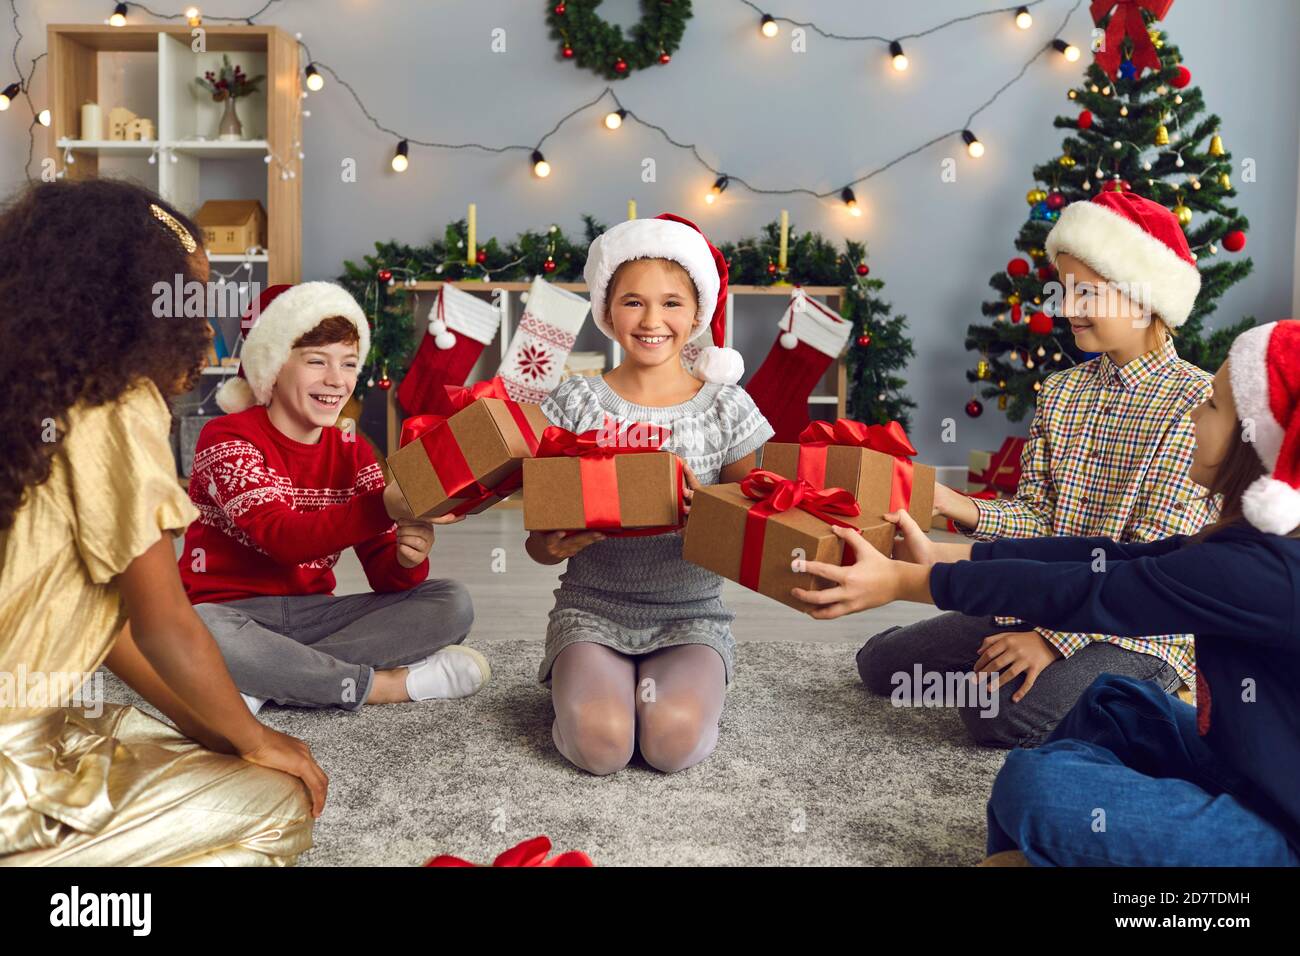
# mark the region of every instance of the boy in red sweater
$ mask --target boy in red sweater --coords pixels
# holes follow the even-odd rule
[[[329,282],[267,288],[246,328],[239,376],[220,387],[216,400],[228,414],[205,425],[196,447],[189,494],[201,517],[189,527],[179,565],[187,594],[219,645],[231,675],[255,714],[268,699],[283,705],[359,709],[362,704],[463,697],[475,693],[491,676],[486,659],[463,643],[473,621],[473,608],[465,587],[454,580],[427,580],[435,522],[413,520],[396,486],[386,489],[382,472],[365,440],[333,426],[355,387],[360,360],[369,350],[369,327],[363,312],[348,292]],[[373,592],[335,597],[333,567],[347,546],[356,551]]]

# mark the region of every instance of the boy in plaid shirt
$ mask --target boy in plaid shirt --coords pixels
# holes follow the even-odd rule
[[[976,539],[1103,535],[1124,542],[1145,542],[1196,531],[1216,517],[1218,505],[1187,477],[1195,439],[1187,413],[1210,395],[1212,376],[1178,357],[1169,334],[1190,315],[1201,281],[1180,225],[1166,208],[1130,193],[1108,191],[1065,209],[1045,244],[1063,284],[1063,308],[1079,348],[1102,355],[1045,379],[1022,458],[1022,475],[1014,499],[974,500],[939,484],[934,507]],[[1085,690],[1102,672],[1155,681],[1166,693],[1195,686],[1192,635],[1167,634],[1137,638],[1055,631],[1005,617],[976,617],[950,612],[917,624],[892,628],[871,638],[856,656],[860,674],[870,690],[889,695],[918,664],[924,672],[974,671],[1000,675],[996,708],[956,702],[974,741],[989,746],[1032,747],[1042,742]]]

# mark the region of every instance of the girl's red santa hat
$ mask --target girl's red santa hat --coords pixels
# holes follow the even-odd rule
[[[1087,202],[1074,202],[1063,210],[1044,243],[1045,252],[1053,262],[1061,252],[1079,259],[1106,279],[1123,285],[1125,293],[1137,304],[1160,317],[1171,329],[1185,323],[1192,311],[1202,280],[1182,229],[1175,215],[1162,205],[1130,192],[1107,190]]]
[[[696,330],[692,332],[690,340],[711,336],[712,343],[701,350],[692,371],[695,376],[709,383],[736,384],[744,373],[743,359],[737,350],[723,347],[728,273],[727,261],[694,223],[673,214],[665,213],[651,219],[633,219],[615,225],[594,240],[590,246],[584,272],[596,325],[612,340],[614,335],[607,309],[608,286],[620,265],[631,260],[655,258],[675,261],[686,270],[695,287],[697,301]]]
[[[1300,320],[1285,320],[1255,327],[1239,335],[1229,351],[1229,373],[1238,417],[1244,425],[1253,423],[1254,447],[1267,471],[1244,492],[1242,504],[1245,517],[1255,527],[1268,533],[1287,534],[1300,526]]]
[[[216,392],[217,405],[224,411],[233,414],[257,405],[268,405],[276,378],[290,356],[295,342],[326,318],[340,317],[351,322],[359,337],[358,352],[363,362],[369,351],[370,334],[365,314],[352,296],[344,289],[333,283],[316,281],[292,285],[282,284],[269,287],[263,291],[256,304],[245,313],[242,325],[244,329],[238,375],[227,380]]]

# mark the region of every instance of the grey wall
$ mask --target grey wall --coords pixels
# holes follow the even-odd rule
[[[962,465],[968,447],[994,447],[1012,427],[991,407],[974,423],[961,411],[971,392],[962,372],[971,361],[961,341],[987,291],[987,277],[1011,257],[1033,165],[1056,152],[1062,139],[1051,118],[1075,112],[1065,95],[1081,69],[1054,55],[1044,57],[974,125],[989,151],[979,162],[968,160],[957,141],[938,144],[857,190],[868,212],[854,221],[834,201],[756,196],[734,187],[711,209],[700,200],[712,178],[654,132],[631,125],[609,134],[593,108],[551,140],[546,150],[555,172],[544,182],[530,176],[524,154],[414,150],[410,170],[400,177],[387,170],[394,140],[371,129],[345,90],[333,82],[307,101],[304,183],[304,275],[330,279],[382,237],[421,243],[476,201],[481,236],[508,236],[552,221],[576,232],[584,210],[613,222],[623,217],[627,198],[636,198],[642,216],[669,209],[698,220],[715,240],[751,234],[787,207],[797,227],[867,240],[872,269],[898,310],[908,315],[918,354],[908,371],[910,394],[920,402],[912,432],[924,460]],[[1073,0],[1049,0],[1035,8],[1035,26],[1025,34],[1011,26],[1009,13],[968,22],[906,45],[913,69],[896,75],[877,45],[809,38],[807,53],[792,54],[787,33],[775,42],[757,37],[757,15],[737,0],[695,0],[695,16],[672,63],[614,84],[625,105],[699,147],[707,159],[760,185],[831,188],[961,122],[1051,36]],[[441,2],[285,0],[264,21],[304,35],[315,56],[349,79],[384,123],[417,138],[493,144],[535,141],[563,113],[598,94],[605,82],[558,59],[544,24],[542,0],[445,0]],[[1178,0],[1165,23],[1212,108],[1224,118],[1223,135],[1235,158],[1257,161],[1258,183],[1237,182],[1256,274],[1225,296],[1217,317],[1281,318],[1290,310],[1296,243],[1300,6],[1290,0]],[[842,32],[896,35],[1001,3],[943,0],[921,3],[773,0],[773,12]],[[28,41],[18,55],[23,65],[43,48],[46,22],[102,22],[111,5],[103,0],[50,0],[18,4]],[[22,180],[26,118],[18,108],[0,116],[0,188],[7,192]],[[780,309],[777,302],[745,305],[737,338],[752,369],[766,353]],[[605,0],[601,12],[624,25],[639,15],[636,0]],[[1086,50],[1090,25],[1085,1],[1063,33]],[[260,5],[250,0],[201,3],[207,14],[246,14]],[[959,423],[955,446],[939,442],[940,422],[951,415]],[[340,182],[340,162],[350,156],[358,161],[359,182]],[[957,156],[958,182],[941,183],[939,163]],[[640,182],[641,159],[657,159],[658,182]],[[490,31],[506,29],[507,53],[490,52]],[[13,38],[7,15],[0,25],[6,55]],[[42,66],[35,85],[38,100],[46,89]]]

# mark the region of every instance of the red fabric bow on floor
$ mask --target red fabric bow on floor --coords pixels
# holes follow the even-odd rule
[[[595,865],[586,854],[580,851],[568,851],[548,860],[547,856],[552,848],[551,841],[544,834],[524,841],[500,854],[492,863],[491,867],[591,867]],[[479,865],[451,855],[441,855],[430,859],[424,867],[475,867]]]

